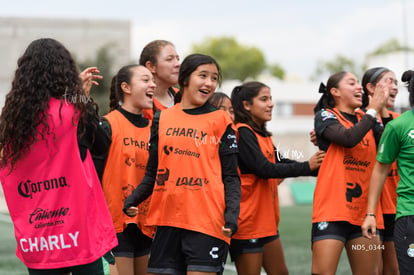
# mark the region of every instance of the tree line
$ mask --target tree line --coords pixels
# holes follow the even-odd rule
[[[226,36],[221,37],[211,37],[205,38],[202,42],[192,45],[191,51],[210,55],[216,59],[220,65],[223,73],[223,79],[228,79],[244,81],[247,79],[254,79],[263,73],[267,73],[281,80],[285,79],[286,75],[285,69],[279,63],[268,63],[265,59],[263,52],[257,47],[243,44],[238,42],[234,37]],[[339,71],[350,71],[357,75],[361,75],[367,69],[367,65],[370,58],[394,52],[412,52],[414,49],[408,47],[401,44],[397,39],[393,38],[379,46],[371,52],[367,53],[363,61],[358,62],[347,56],[339,54],[330,60],[317,60],[314,71],[310,77],[310,81],[319,79],[324,75],[329,75]],[[100,105],[100,114],[106,114],[109,109],[108,105],[110,84],[112,76],[115,72],[112,71],[115,58],[113,48],[117,46],[114,44],[107,44],[99,49],[94,58],[78,62],[81,71],[90,66],[97,66],[101,72],[103,79],[99,82],[99,86],[93,87],[92,94],[93,98]],[[136,64],[137,60],[131,62]]]

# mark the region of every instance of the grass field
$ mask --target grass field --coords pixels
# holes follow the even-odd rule
[[[312,205],[303,205],[297,206],[282,207],[281,212],[280,233],[286,259],[287,264],[291,275],[297,275],[310,274],[311,268],[311,248],[310,238]],[[16,245],[14,237],[12,224],[8,216],[0,213],[0,275],[14,275],[27,274],[26,268],[15,255],[15,251]],[[342,255],[336,275],[347,275],[351,273],[345,252]],[[234,266],[229,262],[226,266],[225,275],[231,275],[236,274]]]
[[[14,236],[13,227],[11,223],[10,217],[0,213],[0,275],[19,275],[28,274],[27,270],[21,261],[16,257],[15,252],[16,248],[16,244]]]

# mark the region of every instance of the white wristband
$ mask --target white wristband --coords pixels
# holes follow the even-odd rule
[[[374,109],[371,108],[367,110],[366,113],[367,114],[375,118],[376,118],[377,113],[378,112]]]

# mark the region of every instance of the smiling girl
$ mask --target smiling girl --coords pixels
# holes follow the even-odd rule
[[[280,157],[273,144],[271,134],[266,128],[266,123],[272,119],[273,103],[270,88],[261,82],[254,81],[245,83],[233,89],[231,97],[235,113],[235,124],[238,131],[239,153],[238,159],[242,188],[239,223],[239,231],[231,238],[230,253],[232,259],[236,264],[238,274],[260,275],[262,265],[268,274],[277,275],[288,274],[283,252],[281,241],[278,233],[279,215],[278,186],[278,178],[305,176],[311,176],[320,165],[325,152],[318,152],[307,162],[298,162]]]
[[[397,195],[396,191],[399,179],[399,176],[397,166],[397,162],[394,162],[391,167],[382,193],[381,194],[380,200],[383,213],[384,225],[384,230],[383,239],[384,249],[382,250],[383,270],[382,275],[399,275],[398,264],[395,250],[393,234],[394,228],[394,224],[396,213],[396,203]],[[381,85],[388,81],[390,82],[390,94],[386,106],[384,106],[377,116],[385,126],[391,121],[401,115],[390,110],[394,107],[395,102],[395,98],[398,93],[398,82],[394,73],[386,67],[374,67],[365,72],[362,79],[362,83],[364,91],[367,95],[372,96],[375,92],[376,85]]]
[[[141,183],[131,196],[125,201],[124,210],[128,215],[133,216],[139,213],[136,207],[152,193],[147,222],[158,227],[151,248],[151,255],[148,266],[148,272],[154,274],[216,274],[222,272],[226,258],[231,235],[237,231],[237,218],[239,214],[240,192],[240,181],[237,171],[237,146],[235,134],[231,127],[232,121],[227,113],[214,107],[207,101],[221,81],[221,71],[216,61],[210,56],[199,54],[191,54],[181,64],[179,79],[181,102],[154,115],[150,143],[150,154],[145,176]]]
[[[353,274],[379,274],[379,266],[381,254],[381,249],[379,236],[370,240],[363,237],[361,231],[361,227],[365,215],[377,215],[378,228],[383,228],[382,212],[379,207],[375,213],[367,213],[367,194],[370,176],[375,162],[376,150],[376,143],[379,139],[382,128],[376,118],[376,114],[380,112],[387,102],[390,88],[389,84],[377,85],[366,113],[359,109],[363,103],[363,90],[354,74],[346,72],[338,72],[329,78],[326,87],[321,83],[320,91],[323,95],[315,108],[315,128],[317,141],[319,148],[327,152],[320,168],[314,194],[312,223],[312,274],[335,274],[338,262],[342,251],[345,245]]]
[[[111,143],[105,148],[106,156],[95,157],[95,164],[99,172],[103,168],[102,179],[102,186],[112,217],[118,240],[118,246],[111,250],[115,256],[117,269],[119,274],[132,275],[146,275],[148,256],[154,232],[153,228],[144,226],[146,218],[145,207],[149,204],[149,200],[142,204],[142,209],[137,217],[131,218],[124,214],[122,210],[124,201],[132,192],[144,176],[145,168],[148,158],[148,146],[151,124],[149,120],[143,117],[143,110],[152,108],[154,91],[156,87],[151,72],[143,66],[134,64],[122,67],[112,79],[110,98],[110,112],[104,116],[104,124],[111,137]]]
[[[399,270],[396,274],[407,275],[412,273],[414,267],[413,254],[413,216],[412,198],[414,183],[413,173],[414,163],[414,134],[414,109],[412,108],[388,123],[381,138],[375,166],[371,178],[368,199],[368,211],[372,212],[375,208],[378,202],[391,167],[396,160],[398,167],[398,171],[400,176],[397,191],[396,220],[394,226],[394,240],[396,253],[398,261]],[[407,86],[409,93],[409,103],[411,107],[414,107],[414,71],[408,70],[403,73],[401,79]],[[376,222],[375,218],[371,216],[366,216],[362,227],[363,235],[371,240],[376,234]]]
[[[175,103],[174,98],[177,90],[174,86],[178,84],[178,77],[180,65],[180,60],[174,45],[170,42],[165,40],[154,40],[147,44],[143,49],[140,56],[139,64],[148,68],[153,75],[157,86],[154,92],[154,103],[153,108],[144,110],[145,117],[152,119],[155,112],[171,107]]]

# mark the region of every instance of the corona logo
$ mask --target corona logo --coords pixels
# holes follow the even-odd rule
[[[17,188],[18,188],[18,192],[22,197],[29,198],[33,198],[33,197],[36,193],[47,192],[58,189],[62,188],[69,187],[64,176],[59,178],[54,178],[46,180],[38,181],[34,181],[28,180],[20,182]]]

